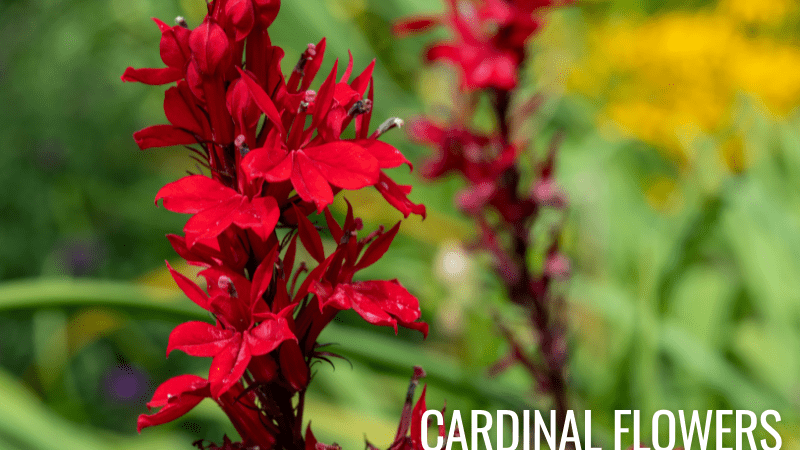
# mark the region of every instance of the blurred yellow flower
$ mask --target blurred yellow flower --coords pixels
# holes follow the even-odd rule
[[[731,17],[747,23],[756,23],[774,25],[781,23],[787,16],[797,12],[797,5],[796,0],[721,0],[719,6],[721,11],[730,15]]]
[[[593,99],[601,106],[600,120],[613,122],[624,135],[650,143],[663,151],[665,155],[684,165],[693,163],[692,141],[700,135],[739,134],[732,112],[738,94],[744,92],[757,99],[773,114],[781,116],[790,112],[800,101],[800,47],[778,38],[774,26],[783,22],[798,9],[795,0],[721,0],[715,9],[672,12],[645,18],[628,17],[620,20],[605,20],[590,27],[587,57],[572,73],[568,87]],[[723,138],[717,142],[721,160],[734,172],[746,167],[740,143]]]

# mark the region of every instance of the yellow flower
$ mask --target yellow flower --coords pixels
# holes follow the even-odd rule
[[[674,12],[646,18],[629,18],[619,21],[606,20],[591,26],[588,57],[571,73],[569,88],[593,99],[601,106],[600,119],[613,122],[624,135],[647,142],[663,151],[666,156],[682,164],[692,164],[692,142],[701,135],[712,136],[735,132],[736,124],[731,111],[740,93],[745,93],[761,101],[775,115],[787,115],[800,101],[800,48],[772,37],[769,31],[751,25],[755,23],[776,23],[795,11],[795,0],[721,0],[715,9]],[[721,158],[732,171],[744,170],[746,164],[741,151],[721,137],[718,146]]]

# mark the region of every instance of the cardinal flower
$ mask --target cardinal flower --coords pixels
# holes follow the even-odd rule
[[[161,199],[165,208],[174,212],[194,214],[184,226],[188,248],[199,240],[217,237],[232,224],[247,229],[251,229],[266,240],[268,235],[273,231],[280,215],[276,200],[271,197],[256,197],[250,198],[224,185],[217,180],[200,175],[192,175],[180,179],[164,186],[156,195],[156,202]]]
[[[387,232],[379,231],[360,241],[356,237],[356,231],[361,228],[360,221],[354,219],[351,207],[348,211],[343,228],[337,224],[326,208],[325,215],[333,239],[340,244],[332,255],[325,258],[319,233],[305,216],[299,217],[299,237],[306,249],[321,264],[306,279],[294,297],[303,297],[308,291],[316,294],[320,311],[306,310],[297,319],[298,330],[315,321],[322,321],[317,316],[327,317],[341,310],[352,309],[368,322],[375,325],[393,327],[396,333],[398,325],[420,331],[427,337],[428,324],[418,321],[421,315],[418,300],[396,280],[353,281],[354,274],[376,262],[387,250],[399,229],[399,223]]]
[[[271,283],[277,248],[256,269],[252,282],[241,276],[222,268],[209,268],[200,273],[207,279],[208,296],[195,284],[170,268],[172,274],[181,289],[198,305],[215,314],[218,322],[214,325],[199,321],[187,322],[176,327],[170,335],[167,354],[177,349],[193,356],[213,358],[209,373],[210,395],[216,399],[241,379],[252,357],[269,354],[285,341],[297,339],[285,319],[292,313],[293,305],[275,314],[268,309],[262,297]]]
[[[152,85],[158,85],[170,83],[185,78],[186,68],[190,60],[189,37],[191,32],[182,26],[176,25],[171,27],[159,20],[154,18],[162,34],[160,45],[160,53],[162,61],[166,64],[167,68],[149,68],[135,69],[131,67],[127,68],[121,78],[124,81],[139,82]]]
[[[150,415],[141,415],[138,420],[137,429],[140,433],[143,428],[169,422],[185,414],[192,409],[204,399],[209,397],[210,393],[207,380],[195,375],[180,375],[164,382],[156,389],[150,402],[146,403],[148,408],[161,408],[158,412]]]

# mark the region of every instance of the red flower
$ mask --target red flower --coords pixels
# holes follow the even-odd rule
[[[191,175],[166,185],[156,194],[156,202],[161,199],[165,208],[174,212],[194,214],[185,225],[186,243],[191,248],[197,241],[216,237],[232,224],[245,229],[251,229],[265,240],[273,231],[280,214],[276,201],[271,197],[255,197],[251,199],[222,184],[218,181],[201,175]]]
[[[195,375],[180,375],[164,382],[156,389],[151,400],[147,405],[148,409],[153,408],[161,408],[158,412],[150,415],[140,414],[137,423],[137,431],[141,432],[142,428],[169,422],[185,414],[192,409],[204,399],[210,396],[208,381]]]
[[[379,280],[356,282],[352,281],[354,273],[375,263],[386,251],[399,230],[399,223],[386,233],[381,230],[360,241],[356,239],[356,231],[361,226],[353,217],[350,207],[342,230],[326,210],[325,214],[332,236],[339,244],[335,252],[326,259],[322,251],[321,241],[317,231],[305,217],[300,216],[299,233],[301,241],[311,255],[321,263],[319,267],[323,270],[310,273],[295,297],[305,295],[306,289],[318,296],[319,312],[324,315],[326,309],[342,310],[353,309],[369,323],[381,326],[392,326],[396,333],[398,324],[404,327],[420,331],[427,337],[428,325],[423,322],[418,322],[421,316],[418,300],[405,289],[397,280],[383,281]],[[313,320],[302,313],[298,318],[298,330],[308,321]]]
[[[455,65],[460,69],[462,89],[470,90],[496,89],[509,91],[516,86],[519,68],[525,58],[525,48],[527,40],[539,29],[540,23],[535,14],[539,10],[552,4],[552,0],[485,0],[477,9],[471,1],[449,0],[447,13],[441,17],[421,16],[398,22],[393,27],[395,34],[402,35],[423,31],[435,26],[446,25],[455,36],[454,40],[434,44],[427,51],[425,56],[428,61],[444,60]]]
[[[179,80],[185,77],[186,67],[190,60],[189,39],[190,31],[178,25],[170,27],[163,22],[154,18],[162,34],[160,45],[161,60],[169,67],[160,69],[151,68],[135,69],[131,67],[127,68],[121,78],[124,81],[141,82],[146,84],[155,85],[165,84]]]
[[[246,330],[235,330],[222,328],[219,323],[215,326],[202,322],[190,322],[182,324],[175,328],[170,336],[167,354],[178,348],[191,356],[206,357],[213,357],[209,375],[211,397],[217,398],[237,383],[244,373],[252,357],[266,354],[277,348],[283,341],[296,339],[289,328],[285,319],[278,316],[265,314],[261,318],[261,322],[256,326],[254,320]]]
[[[314,98],[313,105],[309,104],[305,107],[313,110],[311,128],[305,131],[302,128],[306,114],[301,112],[293,121],[300,124],[294,126],[287,139],[279,145],[277,143],[251,151],[242,162],[248,177],[261,179],[274,183],[291,180],[292,186],[304,201],[313,202],[319,212],[333,201],[333,192],[331,185],[339,188],[355,190],[378,182],[380,166],[377,159],[363,147],[353,142],[336,140],[325,142],[322,137],[322,129],[315,139],[309,140],[302,136],[309,136],[312,130],[321,126],[332,110],[335,90],[336,64]],[[245,74],[244,79],[256,102],[276,126],[273,132],[280,133],[282,127],[273,103],[257,83]]]
[[[177,348],[192,356],[213,357],[209,375],[210,391],[213,398],[217,398],[240,379],[253,356],[267,355],[285,341],[297,339],[288,324],[286,317],[291,313],[293,306],[288,307],[275,314],[267,309],[262,297],[270,284],[277,250],[273,250],[256,270],[252,281],[224,269],[210,268],[200,273],[207,279],[209,295],[188,279],[170,269],[179,287],[198,305],[215,314],[218,320],[216,325],[196,321],[181,324],[170,334],[167,355]]]

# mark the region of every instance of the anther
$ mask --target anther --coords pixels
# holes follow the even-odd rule
[[[372,107],[372,101],[368,99],[363,99],[358,101],[349,109],[348,114],[349,116],[354,117],[358,115],[366,113],[371,111]]]
[[[239,149],[241,156],[244,157],[250,150],[245,141],[246,137],[242,134],[241,134],[236,137],[234,144],[235,145],[237,149]]]
[[[296,65],[293,70],[296,72],[303,74],[305,65],[308,61],[313,59],[316,55],[316,45],[312,43],[309,43],[306,50],[302,53]]]
[[[187,23],[184,17],[182,16],[178,16],[175,18],[175,22],[177,25],[187,29],[189,28]]]

